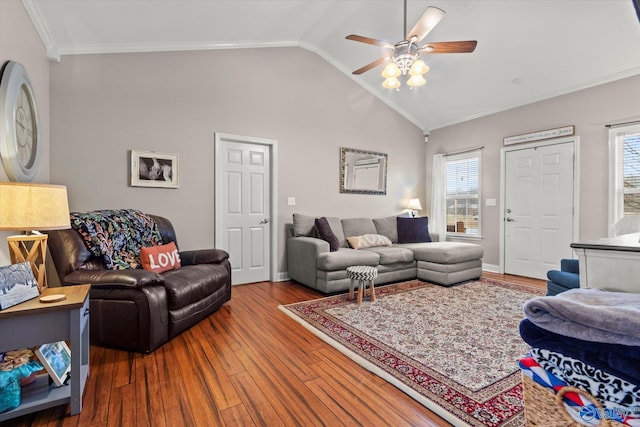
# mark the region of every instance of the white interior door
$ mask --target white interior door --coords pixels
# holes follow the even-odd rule
[[[216,227],[216,247],[229,251],[232,270],[232,284],[240,284],[271,280],[271,251],[273,235],[272,226],[272,191],[271,156],[272,146],[255,139],[216,134]]]
[[[505,151],[504,206],[504,253],[504,273],[544,279],[548,270],[557,269],[561,258],[573,258],[571,246],[574,235],[574,142],[569,142],[530,148]]]

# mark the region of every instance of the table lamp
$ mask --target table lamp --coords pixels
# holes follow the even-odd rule
[[[410,209],[412,217],[416,216],[418,210],[422,210],[422,207],[419,199],[417,198],[413,198],[415,199],[410,199],[407,205],[407,209]]]
[[[48,235],[39,233],[38,231],[63,229],[70,228],[70,220],[66,186],[10,182],[0,182],[0,230],[19,231],[24,231],[25,234],[7,237],[11,261],[13,263],[29,262],[41,292],[46,287],[46,270],[45,266]]]

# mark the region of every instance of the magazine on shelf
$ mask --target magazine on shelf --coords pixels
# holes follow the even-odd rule
[[[65,385],[70,375],[71,367],[71,352],[65,341],[53,342],[55,343],[44,344],[38,347],[35,352],[39,360],[57,386]]]

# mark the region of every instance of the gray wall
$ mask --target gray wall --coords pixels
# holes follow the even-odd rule
[[[279,270],[285,272],[283,224],[289,221],[293,212],[323,215],[356,216],[381,216],[402,211],[402,205],[409,197],[421,196],[425,212],[429,214],[431,181],[429,172],[433,154],[484,145],[483,198],[497,198],[499,207],[499,166],[502,137],[573,124],[581,141],[580,238],[589,239],[607,235],[607,123],[640,119],[640,77],[634,77],[430,132],[430,142],[425,146],[420,131],[310,51],[294,48],[63,57],[61,63],[48,63],[43,45],[20,0],[0,0],[0,61],[15,60],[26,66],[38,99],[44,155],[36,181],[68,184],[71,210],[132,207],[163,215],[174,220],[184,249],[212,246],[213,239],[213,131],[279,140],[280,153],[279,188],[280,233]],[[338,194],[338,150],[340,145],[389,153],[389,181],[387,197]],[[135,148],[180,153],[180,186],[178,190],[134,188],[128,186],[128,150]],[[483,207],[485,263],[499,264],[499,208]],[[9,233],[0,233],[0,266],[9,263],[5,238]],[[242,72],[240,68],[248,59],[258,67],[255,72]],[[285,201],[290,196],[296,197],[298,205],[290,208]],[[0,181],[8,178],[0,167]]]
[[[46,51],[22,4],[19,0],[0,0],[0,65],[10,60],[21,63],[26,69],[32,84],[36,100],[41,129],[40,134],[41,139],[42,159],[34,182],[45,183],[49,182],[49,63],[46,57]],[[17,234],[14,232],[0,232],[0,266],[6,265],[10,263],[9,253],[6,241],[6,236]],[[0,164],[0,181],[8,181],[8,176]]]
[[[575,134],[580,137],[580,156],[579,160],[580,174],[579,238],[585,240],[607,236],[608,218],[608,135],[607,124],[640,119],[640,75],[587,89],[463,123],[431,131],[427,151],[427,161],[428,169],[426,185],[428,206],[431,199],[431,177],[430,172],[433,154],[451,152],[471,147],[484,146],[482,172],[482,198],[496,198],[497,207],[485,207],[483,199],[483,245],[485,249],[484,263],[499,265],[499,233],[502,217],[500,213],[500,158],[504,137],[566,126],[575,124]]]
[[[60,63],[51,64],[51,180],[68,186],[71,210],[134,208],[168,217],[174,223],[181,249],[212,248],[214,240],[214,131],[277,140],[279,153],[278,210],[278,270],[285,273],[285,223],[290,222],[294,212],[316,215],[347,216],[384,216],[402,212],[404,203],[411,197],[420,197],[424,204],[425,148],[423,132],[314,53],[298,48],[274,48],[184,52],[64,56]],[[388,192],[386,196],[339,194],[339,150],[341,146],[388,153]],[[145,149],[179,154],[179,189],[138,188],[128,186],[130,149]],[[296,197],[297,206],[287,206],[287,197]],[[249,60],[253,70],[243,71]]]

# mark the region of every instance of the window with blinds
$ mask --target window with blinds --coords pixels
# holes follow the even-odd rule
[[[623,136],[623,163],[623,209],[624,215],[631,215],[640,214],[640,133],[636,133]]]
[[[446,189],[447,235],[459,235],[481,237],[480,180],[480,168],[481,162],[480,149],[465,153],[446,157]]]
[[[609,129],[610,148],[610,226],[625,216],[640,214],[640,124],[620,126]]]

